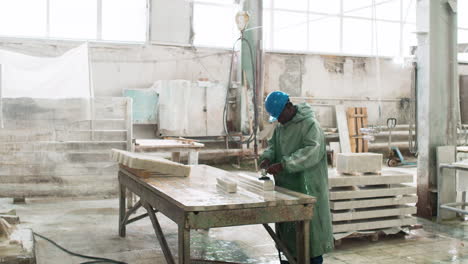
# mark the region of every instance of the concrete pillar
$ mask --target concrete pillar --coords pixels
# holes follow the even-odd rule
[[[419,152],[418,161],[418,215],[428,219],[436,213],[437,186],[436,151],[437,146],[456,145],[457,104],[456,100],[457,78],[457,25],[456,0],[417,0],[417,24],[418,42],[417,61],[418,65],[417,102],[417,117],[418,127],[417,131]]]
[[[250,20],[247,29],[244,33],[244,38],[250,43],[252,50],[252,58],[247,44],[245,41],[242,43],[241,56],[242,84],[246,80],[250,89],[253,87],[253,78],[256,78],[257,96],[257,105],[259,122],[261,122],[261,114],[263,111],[263,46],[263,27],[262,29],[263,21],[263,5],[262,0],[246,0],[243,4],[243,10],[249,12]],[[243,102],[251,105],[250,109],[253,109],[252,101],[253,91],[249,90],[247,94],[249,98],[245,98],[244,94],[241,96],[247,100]],[[248,127],[248,124],[244,123],[241,128]],[[251,58],[253,61],[254,67],[252,68]],[[253,119],[253,113],[251,113],[252,121]],[[243,120],[247,121],[248,117]]]

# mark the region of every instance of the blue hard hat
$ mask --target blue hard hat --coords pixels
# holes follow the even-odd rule
[[[266,110],[270,115],[270,122],[276,121],[282,112],[285,106],[289,100],[289,95],[283,92],[279,91],[275,91],[273,92],[272,92],[266,97],[265,102],[265,106]]]

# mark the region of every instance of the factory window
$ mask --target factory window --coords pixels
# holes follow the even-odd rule
[[[194,45],[201,46],[221,47],[230,48],[233,46],[234,42],[239,36],[239,32],[235,24],[235,16],[239,9],[239,5],[235,4],[233,0],[194,0],[193,5],[193,9]]]
[[[95,0],[49,0],[49,36],[53,38],[78,39],[92,39],[97,37],[97,6]]]
[[[144,42],[146,38],[147,9],[146,0],[102,0],[102,33],[101,35],[103,40],[132,41]]]
[[[141,42],[146,41],[147,0],[0,0],[0,36],[15,37],[70,39],[108,41]]]
[[[338,54],[372,55],[387,56],[404,56],[410,54],[410,45],[416,45],[415,25],[416,0],[355,0],[351,1],[333,0],[326,1],[316,0],[301,0],[297,1],[279,0],[264,0],[264,46],[267,50],[302,51]]]
[[[38,37],[42,37],[46,35],[47,29],[47,0],[0,0],[0,35],[27,37],[25,36]]]

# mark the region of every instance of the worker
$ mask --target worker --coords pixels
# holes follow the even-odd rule
[[[333,250],[332,226],[329,206],[328,189],[328,170],[325,140],[323,132],[311,107],[306,103],[294,105],[290,102],[288,94],[280,91],[276,91],[269,94],[265,101],[265,107],[270,116],[270,122],[277,120],[279,123],[275,128],[272,138],[268,142],[268,147],[260,157],[260,167],[273,175],[277,186],[316,197],[317,201],[314,208],[314,215],[310,227],[310,264],[324,263],[322,255]],[[296,251],[296,235],[294,223],[279,223],[276,230],[278,235],[293,256],[297,256]],[[290,263],[285,260],[280,263]]]

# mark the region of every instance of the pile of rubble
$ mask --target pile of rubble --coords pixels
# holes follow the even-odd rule
[[[19,228],[20,220],[15,210],[10,210],[3,213],[0,207],[0,264],[34,264],[36,263],[34,251],[34,239],[32,229],[27,229]]]

